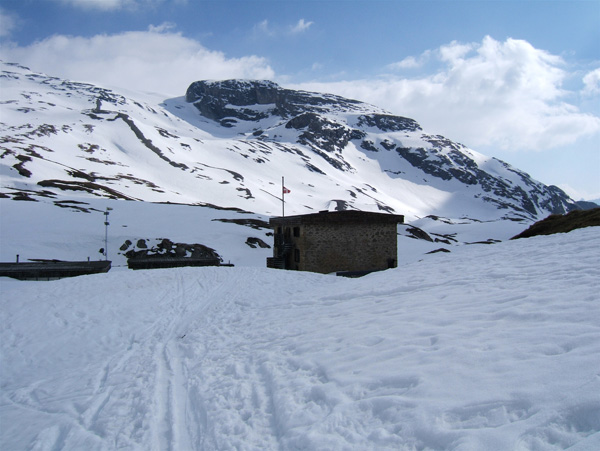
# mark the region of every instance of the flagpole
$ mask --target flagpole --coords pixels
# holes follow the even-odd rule
[[[282,217],[286,216],[285,215],[285,202],[284,197],[285,193],[284,178],[282,175]]]

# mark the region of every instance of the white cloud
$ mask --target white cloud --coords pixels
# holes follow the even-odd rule
[[[274,79],[274,73],[266,60],[256,56],[247,56],[239,58],[227,58],[223,53],[209,50],[196,41],[171,32],[159,32],[169,27],[159,26],[152,31],[138,32],[128,32],[112,35],[98,35],[88,38],[57,35],[24,47],[8,44],[0,46],[0,54],[3,60],[21,63],[34,70],[69,79],[94,83],[104,86],[155,92],[171,96],[182,96],[191,82],[202,79],[248,78],[257,79]]]
[[[312,21],[307,22],[303,19],[301,19],[291,28],[290,32],[294,34],[303,32],[309,29],[311,25],[313,25]]]
[[[176,24],[175,24],[171,22],[163,22],[163,23],[157,26],[151,25],[147,28],[149,32],[162,33],[176,28]]]
[[[269,36],[273,36],[275,33],[271,29],[269,23],[267,19],[265,19],[254,26],[254,33],[256,33]]]
[[[387,68],[391,70],[396,70],[413,69],[422,67],[430,60],[432,51],[428,50],[424,52],[418,57],[409,56],[398,62],[393,63],[388,65]]]
[[[438,52],[441,60],[450,62],[455,63],[463,60],[464,55],[465,56],[473,49],[474,45],[472,44],[462,44],[456,41],[452,41],[450,44],[442,46],[439,48]],[[485,42],[487,38],[483,40]]]
[[[388,67],[391,69],[405,69],[416,68],[421,66],[421,62],[419,62],[416,57],[411,56],[409,56],[398,62],[390,64]]]
[[[600,94],[600,67],[586,74],[583,78],[584,87],[583,94],[586,95],[593,95]]]
[[[486,36],[480,43],[462,44],[455,41],[431,52],[442,66],[437,72],[419,78],[407,79],[388,77],[384,79],[346,81],[330,83],[305,83],[298,87],[303,89],[330,92],[368,102],[385,108],[394,113],[414,118],[428,130],[442,134],[471,146],[491,146],[505,150],[540,150],[571,144],[579,138],[600,132],[600,117],[580,112],[578,108],[564,100],[569,93],[561,88],[567,74],[564,61],[559,57],[535,48],[526,41],[511,39],[501,42]],[[588,86],[596,86],[595,75],[589,75]]]
[[[60,0],[60,2],[66,5],[77,7],[85,9],[95,9],[105,11],[117,10],[122,9],[126,7],[132,7],[137,5],[136,0]]]
[[[314,23],[310,21],[308,22],[301,18],[295,25],[285,26],[281,24],[271,24],[266,19],[254,25],[253,30],[254,34],[259,36],[264,35],[272,38],[275,37],[298,34],[302,33],[309,29]]]
[[[133,10],[135,9],[155,6],[169,0],[55,0],[66,5],[89,10],[112,11],[127,9]],[[171,0],[173,3],[184,4],[189,0]]]
[[[18,21],[18,17],[14,14],[7,11],[0,7],[0,37],[7,37],[11,35],[13,31],[17,28]]]

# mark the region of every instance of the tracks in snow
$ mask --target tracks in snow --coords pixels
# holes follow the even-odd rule
[[[206,427],[206,415],[202,408],[202,402],[197,391],[190,392],[189,377],[187,365],[188,358],[198,357],[195,351],[184,340],[195,328],[205,325],[212,310],[223,308],[222,303],[228,300],[223,294],[229,281],[225,278],[219,281],[213,280],[211,286],[203,285],[200,279],[186,280],[178,273],[176,293],[165,293],[170,299],[171,309],[154,331],[152,350],[155,371],[154,380],[154,403],[152,421],[152,442],[157,450],[169,450],[198,449],[203,441]]]
[[[212,389],[202,379],[205,364],[214,369],[214,361],[204,361],[208,357],[228,353],[229,336],[226,330],[214,327],[215,323],[227,323],[234,304],[244,290],[240,288],[237,272],[220,268],[212,272],[214,278],[185,278],[179,273],[175,292],[165,292],[164,296],[169,308],[151,329],[149,340],[140,351],[147,364],[151,360],[153,364],[141,366],[153,368],[152,399],[149,433],[152,439],[143,441],[153,443],[153,450],[172,450],[218,448],[215,432],[215,422],[208,409]],[[265,399],[265,389],[261,386],[253,389],[256,394],[253,399]],[[254,382],[260,379],[259,370],[254,369],[255,377],[249,375],[249,380]],[[253,411],[262,407],[254,404]],[[272,429],[267,435],[272,436]]]
[[[280,282],[262,277],[258,269],[256,274],[223,268],[142,271],[121,279],[117,275],[111,282],[118,286],[107,291],[131,293],[130,298],[123,296],[118,302],[106,300],[104,281],[99,282],[97,297],[81,302],[83,294],[65,284],[66,290],[55,290],[56,301],[46,302],[35,321],[52,318],[59,312],[53,331],[44,333],[51,343],[53,363],[36,376],[11,383],[2,399],[10,402],[10,409],[27,409],[34,420],[29,448],[54,450],[71,449],[103,450],[120,448],[138,450],[275,449],[285,448],[281,441],[290,422],[284,406],[288,388],[282,399],[280,391],[282,374],[288,373],[290,351],[281,339],[291,333],[279,323],[265,322],[264,295],[280,289]],[[303,282],[296,282],[287,294],[292,295],[303,288]],[[257,322],[264,325],[260,330],[252,330]]]
[[[142,302],[133,300],[127,314],[113,303],[107,304],[101,319],[83,323],[62,321],[60,333],[66,338],[76,328],[84,329],[97,345],[93,354],[87,352],[76,366],[84,370],[82,375],[75,374],[66,367],[49,379],[22,385],[2,398],[15,408],[29,410],[39,416],[41,426],[30,445],[30,449],[82,449],[99,450],[123,448],[137,450],[186,450],[203,449],[205,444],[211,444],[209,423],[205,405],[205,397],[189,367],[201,366],[208,344],[188,339],[196,332],[207,328],[222,311],[234,300],[239,287],[236,281],[237,275],[226,268],[206,268],[199,277],[196,271],[177,270],[167,273],[149,271],[140,275],[136,286],[128,287]],[[154,277],[164,277],[164,288],[156,291],[156,285],[145,282]],[[64,352],[68,355],[72,349],[85,349],[89,344],[82,343]],[[140,296],[140,290],[147,285],[155,288]]]

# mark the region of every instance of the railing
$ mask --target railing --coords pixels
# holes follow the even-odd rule
[[[272,268],[282,269],[286,269],[286,264],[287,256],[291,253],[294,248],[294,244],[281,233],[276,233],[274,236],[274,242],[275,252],[273,257],[267,258],[267,267]]]

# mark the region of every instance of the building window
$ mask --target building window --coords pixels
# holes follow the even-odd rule
[[[299,237],[300,235],[300,227],[297,226],[293,228],[293,236],[295,237]]]
[[[295,262],[299,262],[300,260],[300,253],[299,249],[294,249],[294,260]]]

